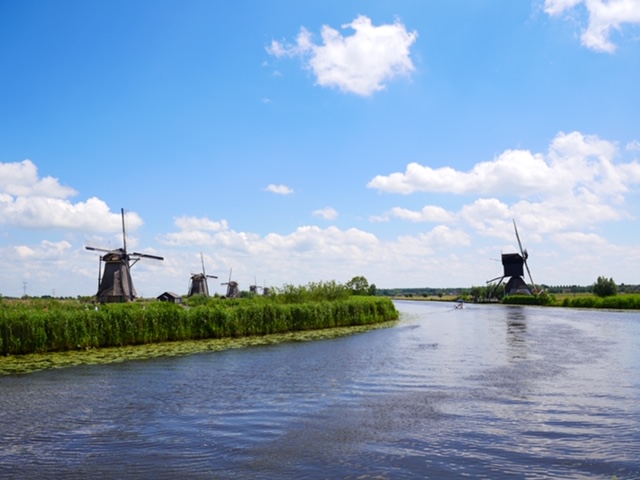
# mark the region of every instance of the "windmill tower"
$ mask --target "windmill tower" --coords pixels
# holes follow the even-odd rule
[[[232,269],[230,269],[229,281],[227,282],[221,283],[221,285],[227,285],[226,298],[237,298],[239,295],[239,283],[231,280],[232,276]]]
[[[159,260],[164,260],[163,257],[134,252],[129,254],[126,247],[126,237],[124,213],[124,209],[121,209],[123,242],[123,247],[113,250],[104,249],[95,247],[85,246],[87,250],[102,252],[107,252],[99,258],[99,265],[98,288],[96,296],[99,303],[125,302],[134,300],[137,294],[132,281],[130,269],[142,258],[149,258]],[[104,273],[100,270],[104,261]]]
[[[490,298],[495,291],[501,284],[505,278],[509,277],[505,289],[505,294],[509,295],[516,294],[536,294],[537,290],[532,278],[530,270],[527,263],[528,253],[526,249],[523,249],[515,221],[513,220],[514,228],[520,251],[520,253],[509,253],[501,255],[503,270],[503,275],[488,281],[487,284],[492,283],[498,280],[498,283],[494,285],[489,295]],[[532,289],[529,288],[524,279],[524,268],[527,272],[531,283]]]
[[[213,278],[217,279],[217,276],[209,275],[206,274],[205,269],[203,254],[201,253],[202,272],[197,274],[191,274],[190,287],[189,286],[188,296],[198,295],[198,294],[202,295],[209,296],[209,291],[208,287],[207,278]]]

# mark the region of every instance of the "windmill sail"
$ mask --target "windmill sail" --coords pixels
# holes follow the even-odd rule
[[[537,288],[534,282],[527,262],[528,258],[528,253],[526,249],[523,249],[522,245],[517,228],[515,220],[516,219],[512,219],[516,236],[520,250],[523,260],[524,265],[527,271],[532,287],[534,295],[537,291]]]

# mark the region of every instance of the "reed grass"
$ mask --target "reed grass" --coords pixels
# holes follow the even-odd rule
[[[628,293],[605,297],[601,297],[591,294],[585,294],[574,296],[563,295],[560,299],[554,294],[542,296],[514,295],[506,296],[503,300],[503,304],[520,305],[534,305],[557,306],[572,308],[616,309],[619,310],[636,310],[640,309],[640,294],[629,294]]]
[[[10,355],[122,346],[185,340],[233,338],[318,329],[374,324],[397,319],[398,313],[392,301],[383,297],[346,297],[342,299],[286,303],[275,295],[273,299],[263,298],[225,300],[212,298],[198,306],[188,307],[162,302],[115,304],[101,305],[96,309],[92,306],[71,303],[17,302],[0,302],[0,353]]]

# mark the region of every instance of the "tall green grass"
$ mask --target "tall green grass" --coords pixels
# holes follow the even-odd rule
[[[640,309],[640,295],[636,294],[619,294],[617,295],[604,297],[590,296],[570,298],[565,298],[561,305],[567,307],[584,308],[618,309],[626,310],[627,309]]]
[[[84,304],[0,302],[0,353],[7,355],[131,345],[182,340],[252,336],[295,331],[371,324],[398,319],[398,313],[391,299],[380,297],[346,297],[342,299],[287,303],[277,297],[273,299],[260,298],[231,300],[211,299],[196,306],[188,307],[162,302],[115,304],[100,305],[97,310]]]
[[[559,302],[554,295],[541,294],[537,296],[523,295],[512,295],[504,297],[503,304],[520,305],[536,305],[559,306],[571,308],[619,309],[622,310],[640,309],[640,294],[619,294],[614,296],[600,297],[593,295],[585,295],[573,297],[566,297]]]

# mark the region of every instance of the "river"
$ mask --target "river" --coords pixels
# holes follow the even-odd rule
[[[640,479],[640,313],[547,308],[470,305],[461,310],[440,302],[395,302],[403,317],[395,326],[332,339],[285,343],[105,365],[87,365],[0,377],[0,479],[60,478],[147,479],[298,479],[509,478]]]

